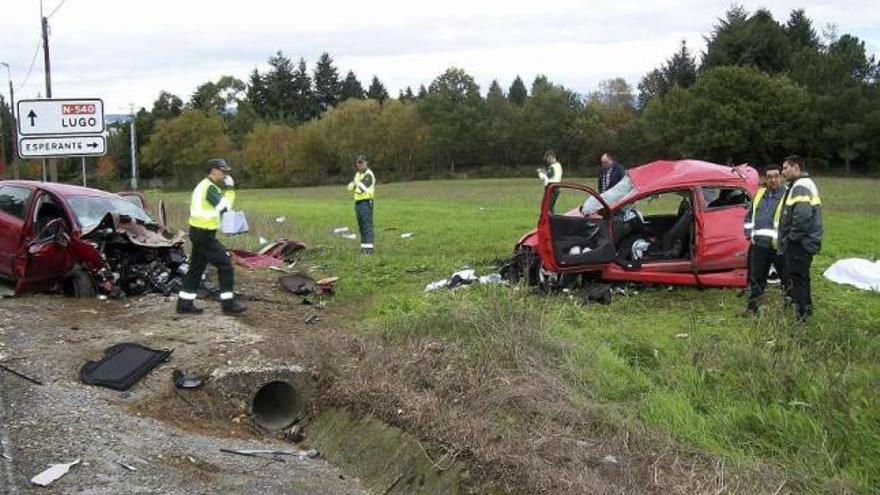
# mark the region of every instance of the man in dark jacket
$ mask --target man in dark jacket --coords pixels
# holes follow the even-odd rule
[[[821,202],[817,187],[806,171],[803,159],[793,154],[784,160],[782,174],[791,184],[785,195],[779,230],[779,252],[783,260],[783,282],[787,297],[796,304],[798,321],[805,321],[813,312],[810,282],[810,267],[814,255],[820,251],[823,232]]]
[[[782,264],[777,252],[778,246],[778,231],[784,201],[785,187],[780,165],[768,165],[764,173],[765,185],[758,189],[746,213],[744,221],[744,232],[746,237],[750,242],[748,266],[749,296],[747,308],[747,314],[757,314],[759,302],[765,290],[771,266],[776,266],[778,271]]]
[[[606,152],[601,157],[601,167],[598,179],[598,191],[600,194],[611,188],[624,178],[626,173],[624,167],[618,162],[614,158],[611,154]]]

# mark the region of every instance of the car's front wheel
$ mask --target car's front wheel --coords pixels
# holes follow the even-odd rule
[[[64,294],[76,298],[93,298],[96,294],[96,285],[91,275],[86,270],[80,269],[75,269],[64,281]]]

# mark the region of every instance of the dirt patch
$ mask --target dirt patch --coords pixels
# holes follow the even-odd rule
[[[301,365],[315,375],[315,395],[308,408],[311,417],[328,408],[341,408],[356,416],[371,416],[412,434],[435,470],[441,471],[456,463],[465,466],[461,475],[469,490],[480,493],[644,493],[669,494],[772,493],[780,484],[774,476],[726,467],[715,459],[683,449],[658,435],[623,425],[611,411],[571,400],[561,368],[523,324],[499,325],[494,347],[476,357],[455,344],[423,336],[394,341],[354,329],[353,319],[340,317],[353,311],[331,301],[325,310],[299,304],[301,299],[279,291],[275,274],[239,272],[239,290],[262,299],[248,302],[249,311],[240,319],[221,316],[216,303],[205,303],[207,314],[182,318],[173,313],[173,301],[152,295],[124,302],[80,301],[44,296],[14,300],[23,318],[37,329],[45,319],[64,320],[67,329],[55,327],[35,341],[34,350],[57,353],[61,376],[74,377],[83,361],[101,356],[104,348],[122,341],[134,341],[156,348],[175,347],[171,362],[159,367],[129,393],[102,392],[106,400],[134,414],[152,417],[186,431],[221,437],[248,439],[266,438],[267,433],[256,427],[247,416],[230,416],[206,389],[176,393],[169,379],[173,368],[209,375],[220,366],[268,363]],[[210,482],[211,468],[183,458],[172,461]],[[305,324],[306,317],[317,312],[322,316],[316,324]]]

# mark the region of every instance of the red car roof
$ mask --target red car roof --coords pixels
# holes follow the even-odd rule
[[[741,165],[734,167],[696,160],[681,160],[679,161],[656,161],[628,170],[629,175],[635,187],[640,191],[644,192],[659,188],[665,188],[686,187],[696,185],[739,185],[753,190],[757,183],[757,171],[748,165]]]
[[[7,180],[0,181],[0,185],[15,185],[39,188],[53,193],[63,198],[71,196],[85,196],[108,197],[119,197],[115,194],[111,193],[102,190],[60,183],[20,180]]]

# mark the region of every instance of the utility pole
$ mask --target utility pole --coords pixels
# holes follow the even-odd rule
[[[41,11],[41,21],[44,58],[44,66],[46,97],[52,99],[51,74],[49,48],[49,26],[47,17],[43,16],[42,7],[42,0],[40,5]],[[58,182],[58,165],[56,159],[49,159],[49,178],[51,182]]]
[[[131,169],[131,191],[137,191],[138,187],[137,151],[136,146],[136,116],[133,105],[131,105],[130,138]]]
[[[11,69],[9,64],[5,62],[0,62],[0,64],[6,67],[7,71],[9,88],[10,102],[10,111],[11,119],[10,130],[12,157],[12,162],[14,170],[14,178],[19,179],[20,177],[17,156],[17,140],[16,129],[17,123],[15,113],[15,105],[13,83],[11,77]]]

